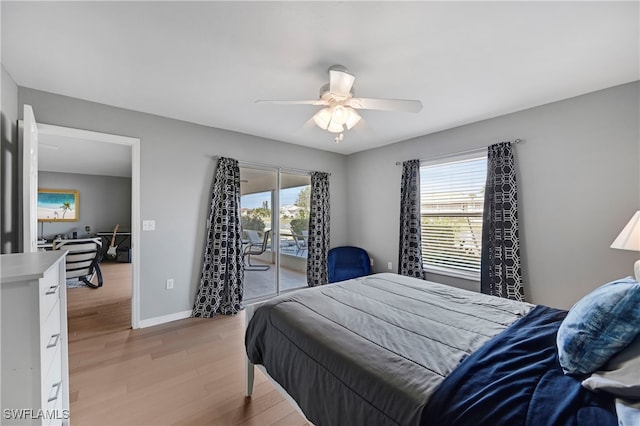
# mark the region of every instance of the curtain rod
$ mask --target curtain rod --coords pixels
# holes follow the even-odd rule
[[[467,154],[477,152],[484,150],[488,148],[488,147],[483,147],[462,151],[451,153],[436,156],[427,158],[419,159],[419,161],[429,161],[434,160],[441,159],[454,156]],[[519,144],[524,142],[523,140],[518,138],[513,141],[506,141],[514,144]],[[403,162],[399,161],[395,163],[397,167],[398,166],[403,164]]]
[[[277,166],[269,164],[254,162],[239,160],[237,160],[240,166],[247,166],[251,167],[251,166],[267,168],[272,169],[278,169],[278,170],[294,172],[304,174],[309,174],[313,171],[308,170],[286,167]],[[216,160],[222,156],[214,155],[210,157],[215,160]],[[331,176],[331,172],[325,172],[330,176]]]

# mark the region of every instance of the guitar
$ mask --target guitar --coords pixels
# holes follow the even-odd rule
[[[114,258],[116,257],[117,253],[117,247],[115,244],[116,235],[119,228],[119,224],[117,224],[114,229],[109,248],[108,247],[107,253],[107,257]]]

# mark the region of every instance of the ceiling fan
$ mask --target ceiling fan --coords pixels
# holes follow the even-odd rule
[[[417,113],[422,109],[422,103],[418,100],[384,99],[372,98],[360,98],[354,97],[353,85],[356,77],[349,73],[345,67],[340,65],[334,65],[329,68],[329,83],[321,86],[319,99],[311,100],[259,100],[255,103],[264,103],[298,105],[313,105],[324,106],[324,108],[318,111],[313,117],[314,122],[322,129],[334,133],[340,133],[335,139],[336,144],[343,139],[343,132],[352,128],[360,121],[361,117],[356,110],[375,110],[408,112]]]

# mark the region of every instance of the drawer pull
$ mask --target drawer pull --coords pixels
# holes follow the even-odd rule
[[[60,333],[59,333],[52,335],[46,347],[47,349],[51,348],[56,347],[60,337]]]
[[[50,286],[48,290],[44,293],[47,295],[55,294],[60,286],[59,283],[58,285],[52,286]]]
[[[48,402],[51,402],[57,400],[62,383],[63,382],[59,382],[57,383],[52,385],[49,398],[48,397]],[[55,393],[52,397],[51,394],[52,392],[55,387]]]

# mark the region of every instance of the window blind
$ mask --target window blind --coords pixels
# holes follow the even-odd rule
[[[437,164],[421,166],[421,222],[423,263],[426,269],[446,274],[466,276],[479,279],[480,269],[484,192],[486,177],[486,154],[471,159],[453,160]]]

